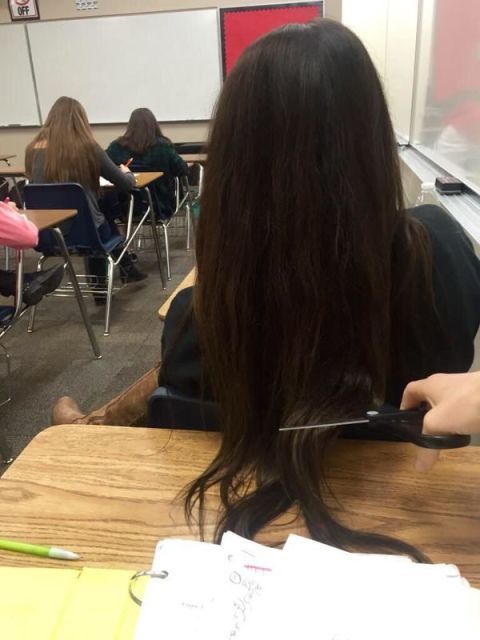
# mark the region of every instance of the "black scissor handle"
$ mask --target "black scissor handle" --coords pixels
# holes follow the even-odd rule
[[[406,442],[410,442],[424,448],[437,449],[452,449],[464,447],[469,445],[471,441],[470,436],[461,434],[435,435],[426,434],[422,433],[423,419],[429,408],[427,407],[423,407],[413,410],[399,411],[387,413],[377,413],[369,412],[367,416],[371,425],[381,425],[387,427],[390,434]]]

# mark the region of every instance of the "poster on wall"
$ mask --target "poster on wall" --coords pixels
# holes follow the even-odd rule
[[[320,17],[324,17],[324,0],[313,2],[301,2],[267,5],[256,5],[245,7],[235,7],[220,9],[221,40],[223,77],[227,76],[237,59],[246,47],[259,37],[283,25],[291,23],[304,23]]]
[[[28,20],[33,19],[35,20],[40,18],[37,0],[9,0],[9,8],[11,19],[12,21],[23,20]]]

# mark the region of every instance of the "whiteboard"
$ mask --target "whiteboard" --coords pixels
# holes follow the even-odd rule
[[[127,122],[132,110],[138,107],[149,107],[160,121],[191,120],[209,120],[220,88],[219,36],[216,9],[203,10],[39,22],[28,26],[41,115],[44,121],[51,106],[59,96],[66,95],[78,99],[86,109],[90,123]]]
[[[25,27],[19,24],[15,25],[0,25],[0,58],[3,62],[2,67],[2,91],[0,103],[0,126],[17,125],[40,125],[36,101],[33,77],[29,57]]]

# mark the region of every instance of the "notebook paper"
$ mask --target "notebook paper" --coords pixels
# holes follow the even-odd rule
[[[243,627],[254,604],[259,600],[265,586],[272,578],[275,565],[281,555],[280,551],[263,547],[233,534],[225,534],[222,546],[182,540],[167,540],[158,544],[152,568],[153,572],[169,572],[165,579],[151,578],[147,587],[134,640],[153,640],[158,638],[158,625],[161,620],[162,628],[169,640],[192,638],[196,640],[222,640],[236,637]]]
[[[406,640],[424,640],[429,637],[438,640],[478,640],[472,610],[468,583],[462,578],[457,568],[450,565],[428,565],[418,564],[402,557],[349,553],[292,535],[284,546],[283,559],[270,586],[264,592],[261,607],[257,607],[239,636],[240,640],[259,640],[266,637],[283,638],[299,637],[303,640]]]
[[[114,184],[106,179],[104,177],[100,176],[99,181],[99,186],[102,187],[114,187]],[[139,173],[133,173],[134,177],[137,178],[139,175]]]
[[[168,570],[168,579],[162,580],[150,579],[134,640],[152,640],[159,637],[158,628],[170,640],[185,639],[288,640],[416,640],[479,640],[480,602],[455,565],[419,565],[402,556],[350,553],[296,536],[290,536],[282,551],[268,548],[227,532],[218,546],[195,542],[169,540],[158,544],[153,571]]]
[[[135,640],[158,640],[159,636],[174,640],[184,640],[188,638],[199,640],[219,640],[226,637],[227,621],[225,607],[225,588],[227,568],[225,552],[218,545],[182,540],[165,540],[157,545],[152,568],[153,572],[166,572],[166,578],[150,578],[145,594],[135,636]]]

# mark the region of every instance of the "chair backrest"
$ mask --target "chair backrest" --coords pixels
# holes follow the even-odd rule
[[[15,312],[15,307],[13,306],[0,305],[0,328],[1,328],[7,325],[12,318]]]
[[[8,195],[10,189],[8,181],[6,178],[1,178],[0,181],[0,198],[3,202]]]
[[[154,391],[149,400],[147,425],[153,427],[216,431],[219,430],[219,413],[218,406],[213,402],[208,402],[186,396],[169,387],[160,387]]]
[[[206,153],[207,146],[207,142],[184,142],[182,143],[175,143],[174,145],[175,149],[178,154],[189,154]]]
[[[25,185],[24,196],[26,208],[37,209],[77,209],[77,215],[71,220],[61,226],[65,241],[69,250],[85,251],[98,250],[103,252],[103,246],[94,222],[86,192],[81,185],[75,183],[31,184]],[[47,230],[39,233],[39,243],[36,249],[46,254],[57,253],[58,250],[55,235]]]

